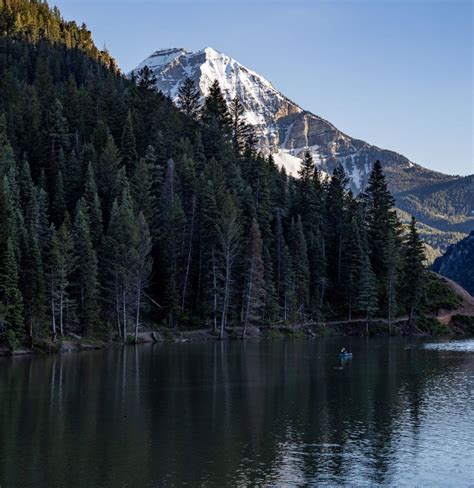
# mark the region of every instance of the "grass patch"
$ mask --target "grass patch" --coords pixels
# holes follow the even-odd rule
[[[449,335],[450,331],[449,327],[445,324],[441,323],[437,318],[433,317],[422,316],[417,318],[416,323],[416,327],[422,332],[427,333],[434,336]]]
[[[270,329],[267,333],[267,338],[272,339],[279,339],[283,338],[283,334],[277,329]]]
[[[460,306],[463,301],[444,280],[432,273],[427,273],[426,276],[423,296],[421,304],[421,311],[426,314],[431,313],[436,313],[440,310],[454,310]]]
[[[297,330],[292,330],[287,333],[287,337],[295,339],[298,338],[303,338],[307,336],[307,335],[303,330],[299,329]]]

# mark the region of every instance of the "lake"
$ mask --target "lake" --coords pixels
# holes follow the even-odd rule
[[[307,339],[189,344],[151,344],[53,356],[22,357],[0,360],[0,487],[50,487],[279,486],[323,484],[359,486],[370,485],[474,486],[474,341],[434,343],[426,340],[386,339]],[[343,344],[354,352],[352,360],[340,360],[337,353]]]

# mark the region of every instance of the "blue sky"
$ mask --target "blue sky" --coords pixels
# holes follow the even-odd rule
[[[280,91],[303,107],[327,119],[346,133],[381,147],[394,150],[427,167],[451,174],[474,174],[473,103],[473,3],[469,0],[251,0],[58,0],[54,3],[60,8],[65,18],[85,22],[92,31],[99,47],[106,46],[124,71],[130,70],[157,48],[184,47],[193,51],[209,46],[224,52],[270,80]]]

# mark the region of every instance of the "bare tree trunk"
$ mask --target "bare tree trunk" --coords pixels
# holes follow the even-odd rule
[[[215,259],[215,253],[213,248],[212,252],[212,256],[213,276],[213,331],[216,332],[217,330],[217,273]]]
[[[122,334],[120,316],[120,303],[119,294],[118,285],[116,285],[116,311],[117,323],[117,327],[119,338],[122,338]]]
[[[409,316],[409,334],[412,335],[413,333],[414,328],[413,325],[414,311],[414,307],[412,306],[410,307]]]
[[[64,301],[64,296],[62,291],[60,297],[59,312],[60,332],[61,336],[64,336],[63,317]]]
[[[242,335],[242,339],[245,339],[247,328],[249,318],[253,287],[254,273],[255,263],[254,265],[255,257],[252,253],[252,259],[250,269],[249,280],[249,284],[247,292],[247,300],[245,316],[244,325]]]
[[[126,297],[126,293],[125,286],[122,292],[122,298],[123,304],[122,302],[123,320],[123,342],[125,343],[127,339],[127,316]]]
[[[389,295],[388,306],[388,321],[389,331],[389,335],[391,335],[392,321],[392,309],[391,298]]]
[[[190,270],[192,258],[192,247],[194,231],[194,227],[196,207],[196,198],[197,197],[193,196],[192,210],[191,225],[189,239],[189,243],[187,257],[187,261],[184,281],[183,285],[182,302],[181,307],[181,311],[184,312],[185,305],[185,301]]]
[[[136,345],[138,338],[138,330],[140,318],[141,295],[140,276],[139,278],[137,284],[137,295],[136,310],[135,331],[135,336],[134,341]]]
[[[53,342],[57,341],[56,340],[57,333],[56,332],[56,314],[54,296],[53,285],[51,285],[51,308],[52,320],[52,324]]]
[[[220,333],[219,338],[223,340],[225,326],[227,317],[228,296],[229,292],[230,269],[230,265],[228,259],[226,259],[226,272],[224,290],[224,295],[222,311]]]

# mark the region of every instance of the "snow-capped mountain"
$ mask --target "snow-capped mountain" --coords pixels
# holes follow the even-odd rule
[[[157,88],[172,99],[176,100],[180,85],[187,76],[195,81],[203,96],[207,95],[210,86],[216,78],[229,103],[237,94],[245,109],[247,121],[254,126],[259,139],[261,149],[266,152],[272,152],[277,163],[285,167],[288,173],[296,175],[304,152],[309,150],[319,168],[330,174],[337,163],[343,165],[350,180],[352,189],[357,192],[364,187],[373,163],[377,158],[381,161],[389,180],[393,192],[405,191],[425,185],[445,182],[456,178],[431,171],[413,163],[403,156],[395,152],[382,149],[346,135],[325,119],[305,110],[297,104],[286,97],[262,76],[244,66],[234,59],[212,48],[208,47],[192,53],[182,48],[161,49],[155,52],[136,67],[132,72],[137,71],[147,65],[154,73],[157,79]]]

